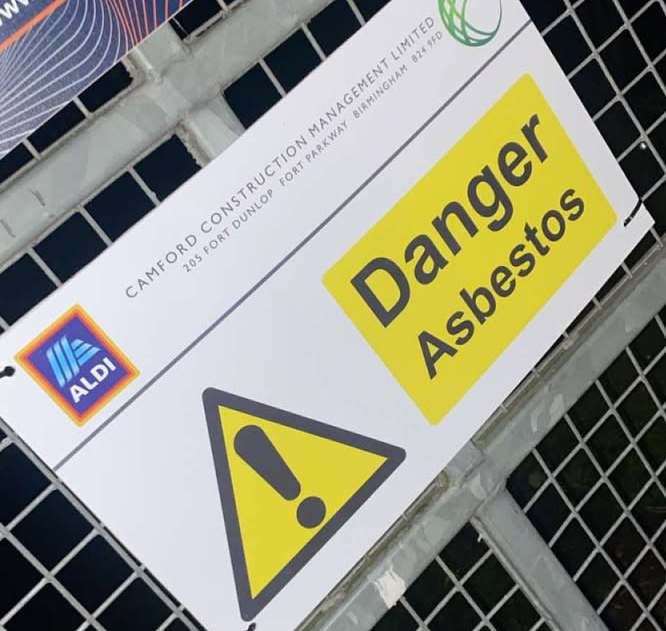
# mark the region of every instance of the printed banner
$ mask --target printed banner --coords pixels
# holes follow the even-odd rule
[[[207,629],[281,631],[295,628],[393,524],[533,368],[646,233],[653,222],[518,0],[394,0],[225,152],[0,338],[0,365],[17,365],[16,375],[0,384],[0,414]]]
[[[9,151],[91,84],[152,32],[187,4],[188,0],[18,0],[0,0],[0,158]]]

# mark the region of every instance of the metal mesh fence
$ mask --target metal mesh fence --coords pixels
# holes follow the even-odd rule
[[[498,482],[500,490],[508,476],[508,488],[538,535],[532,543],[548,548],[575,584],[550,597],[546,579],[531,583],[520,560],[505,551],[500,524],[507,500],[501,492],[475,504],[469,515],[461,511],[455,532],[443,527],[441,545],[406,574],[411,585],[375,628],[390,629],[518,630],[573,629],[550,599],[589,618],[588,628],[627,630],[666,629],[664,586],[664,528],[666,363],[663,340],[665,317],[663,312],[620,354],[534,450],[527,440],[515,446],[529,455]],[[385,0],[303,0],[301,12],[270,33],[274,43],[256,44],[217,87],[221,97],[204,90],[208,112],[219,114],[212,124],[201,113],[184,115],[166,130],[158,130],[127,158],[102,161],[98,184],[72,188],[76,203],[44,221],[29,242],[0,266],[0,329],[6,328],[95,257],[269,109],[389,1]],[[522,0],[657,224],[537,367],[488,423],[490,428],[510,427],[525,398],[552,382],[553,369],[583,348],[599,323],[662,261],[666,222],[666,5],[663,0]],[[43,629],[199,629],[196,621],[29,450],[4,422],[0,425],[0,628],[12,631]],[[238,22],[252,26],[252,16],[242,10],[255,0],[196,0],[167,26],[77,100],[64,113],[0,161],[0,198],[72,149],[75,139],[89,134],[94,142],[100,120],[164,73],[184,49],[200,50],[209,41],[223,42]],[[344,615],[352,597],[306,624],[328,629],[371,628],[383,612],[368,605],[364,620]],[[444,508],[457,502],[440,491]],[[472,484],[463,478],[460,494]],[[0,229],[11,230],[0,215]],[[393,602],[383,597],[383,610]]]
[[[485,542],[483,535],[470,524],[466,524],[410,587],[400,601],[374,628],[378,631],[429,629],[433,630],[446,630],[454,627],[461,630],[522,629],[533,631],[546,631],[550,628],[535,606],[525,594]]]
[[[508,476],[506,488],[561,566],[562,573],[570,577],[610,631],[657,630],[666,628],[666,494],[663,487],[666,480],[666,343],[665,310],[654,317],[538,443]],[[377,631],[404,629],[523,630],[546,628],[568,629],[538,610],[539,598],[529,598],[503,570],[498,570],[499,562],[483,541],[487,538],[492,544],[493,533],[485,531],[484,520],[473,517],[419,576],[375,627]],[[491,557],[493,567],[476,576]],[[566,598],[558,599],[562,608],[569,605]],[[449,610],[455,592],[458,600]]]
[[[656,317],[629,345],[514,472],[508,482],[508,488],[546,542],[610,629],[666,629],[666,427],[666,339],[663,319]]]

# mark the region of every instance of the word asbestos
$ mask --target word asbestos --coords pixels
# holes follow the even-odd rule
[[[539,138],[540,117],[535,113],[521,128],[522,142],[510,141],[499,149],[495,165],[486,165],[468,180],[466,201],[448,201],[438,216],[433,217],[428,230],[408,240],[404,247],[402,261],[394,256],[377,257],[368,262],[351,280],[352,285],[384,328],[390,328],[408,307],[417,287],[432,285],[453,259],[464,251],[465,241],[480,234],[480,221],[485,220],[487,230],[496,234],[510,226],[516,210],[510,194],[511,189],[526,186],[538,168],[549,159],[548,151]],[[507,252],[506,259],[489,271],[487,284],[471,288],[463,287],[458,291],[459,308],[444,318],[444,333],[420,330],[417,341],[426,371],[432,381],[438,374],[438,363],[445,357],[455,357],[463,347],[472,341],[478,328],[483,326],[500,308],[500,302],[518,291],[520,281],[532,275],[554,246],[566,236],[569,226],[579,220],[585,212],[585,202],[573,188],[567,188],[561,194],[556,206],[542,213],[538,221],[527,221],[522,228],[523,238]],[[377,287],[385,287],[391,283],[392,291],[377,291]]]

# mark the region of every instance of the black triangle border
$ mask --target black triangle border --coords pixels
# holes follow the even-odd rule
[[[214,388],[208,388],[203,392],[202,397],[214,461],[241,617],[245,621],[251,621],[293,578],[344,525],[389,477],[406,458],[406,453],[403,449],[386,443]],[[251,595],[234,493],[218,409],[220,405],[360,449],[386,457],[386,461],[315,536],[271,581],[254,599]]]

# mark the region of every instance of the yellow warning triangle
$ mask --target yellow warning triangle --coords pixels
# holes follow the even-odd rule
[[[329,540],[404,460],[405,452],[399,448],[254,401],[214,389],[207,389],[203,396],[241,614],[243,620],[251,620]]]

